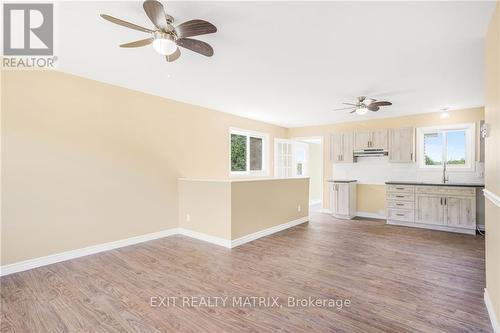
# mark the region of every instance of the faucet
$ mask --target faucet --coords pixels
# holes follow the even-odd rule
[[[449,182],[449,178],[446,174],[446,170],[447,170],[446,166],[446,162],[444,162],[443,165],[442,182],[443,184],[447,182],[448,180]]]

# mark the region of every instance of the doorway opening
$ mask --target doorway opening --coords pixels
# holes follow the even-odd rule
[[[309,211],[321,211],[323,202],[323,137],[300,137],[291,139],[276,139],[275,144],[275,176],[280,178],[295,177],[309,177],[310,181],[309,198]]]

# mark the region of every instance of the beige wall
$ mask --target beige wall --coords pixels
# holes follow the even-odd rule
[[[106,84],[54,71],[2,71],[1,83],[2,131],[2,250],[1,265],[167,229],[178,226],[178,206],[177,179],[183,177],[225,179],[229,173],[229,150],[228,133],[230,126],[269,133],[269,155],[273,157],[273,141],[275,137],[286,137],[286,129],[255,121]],[[272,176],[274,158],[269,158]]]
[[[216,237],[226,239],[231,239],[231,181],[215,181],[195,180],[181,179],[178,184],[179,188],[179,227]]]
[[[322,199],[323,176],[322,145],[315,143],[308,143],[309,147],[309,169],[310,187],[310,191],[309,198],[310,202],[321,201]]]
[[[292,178],[290,179],[239,180],[220,181],[216,180],[201,180],[183,179],[179,180],[179,227],[228,240],[233,240],[246,235],[308,216],[308,208],[309,178]],[[190,222],[186,217],[189,213]],[[301,208],[300,213],[298,209],[299,204]]]
[[[332,166],[329,160],[330,140],[330,134],[339,131],[349,131],[379,128],[416,127],[432,126],[444,124],[463,123],[475,122],[479,127],[479,122],[484,119],[484,108],[475,108],[471,109],[450,111],[450,117],[446,119],[442,119],[439,113],[431,113],[400,117],[386,118],[367,121],[362,121],[316,126],[293,128],[288,130],[289,137],[298,137],[319,136],[323,136],[324,169],[324,182],[323,186],[324,192],[324,197],[323,206],[328,209],[329,201],[328,184],[326,181],[332,178]],[[374,199],[382,191],[380,186],[365,186],[362,184],[358,184],[358,188],[360,192],[357,199],[358,211],[377,213],[385,209],[385,200],[380,198]],[[476,159],[479,159],[479,149],[476,149]],[[478,145],[480,140],[476,140]]]
[[[309,202],[308,198],[309,188],[309,178],[296,178],[294,179],[281,179],[257,181],[248,181],[232,182],[232,200],[231,204],[232,224],[231,237],[234,239],[268,228],[304,217],[308,216],[308,212]],[[297,210],[299,204],[301,207],[301,212]]]
[[[495,195],[500,196],[500,94],[500,3],[497,2],[497,7],[489,27],[486,40],[486,82],[485,121],[490,127],[490,136],[486,139],[485,146],[485,173],[486,189],[494,193]],[[486,205],[486,278],[487,290],[493,305],[497,317],[500,321],[500,208],[487,200]]]

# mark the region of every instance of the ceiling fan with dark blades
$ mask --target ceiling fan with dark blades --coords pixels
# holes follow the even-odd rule
[[[376,112],[379,111],[381,106],[389,106],[393,103],[386,101],[378,101],[372,98],[368,98],[364,96],[358,96],[355,103],[349,103],[345,102],[342,104],[349,105],[348,107],[340,108],[332,110],[334,111],[347,110],[351,110],[350,113],[356,113],[360,115],[363,115],[370,111]]]
[[[146,0],[143,4],[144,11],[156,28],[150,29],[104,14],[99,15],[104,19],[118,25],[150,34],[150,37],[120,45],[120,47],[127,48],[143,47],[152,44],[154,49],[165,57],[168,62],[174,61],[180,57],[180,53],[179,46],[190,50],[208,57],[211,57],[214,53],[213,48],[207,43],[190,37],[213,33],[217,32],[217,28],[212,24],[206,21],[199,19],[192,20],[173,26],[174,18],[165,12],[164,6],[158,0]]]

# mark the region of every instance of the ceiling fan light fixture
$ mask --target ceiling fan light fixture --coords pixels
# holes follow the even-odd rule
[[[365,115],[368,111],[369,110],[365,107],[359,107],[361,108],[357,108],[355,112],[357,113],[355,114],[361,115]]]
[[[440,118],[445,119],[450,117],[449,108],[441,108],[440,113]]]
[[[176,45],[174,37],[172,35],[162,32],[159,31],[154,33],[154,40],[152,44],[155,51],[162,55],[170,55],[174,53],[177,49],[177,45]]]

